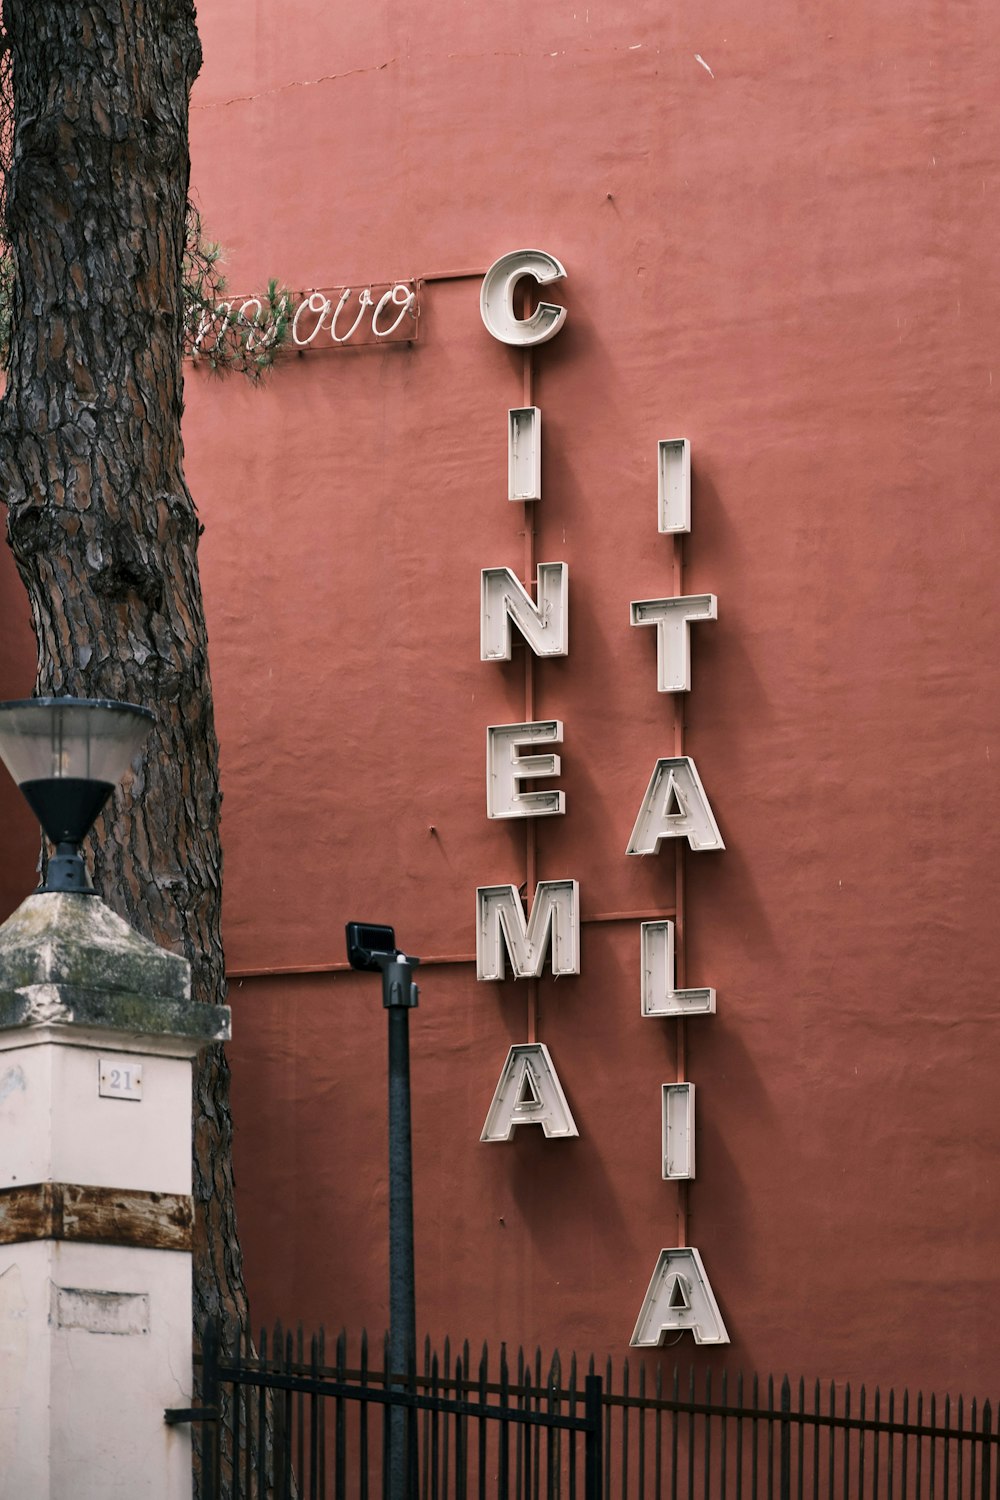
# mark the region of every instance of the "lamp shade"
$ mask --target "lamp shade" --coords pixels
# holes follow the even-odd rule
[[[19,786],[29,782],[69,779],[98,782],[112,787],[118,782],[152,726],[155,717],[147,709],[128,703],[54,696],[0,703],[0,757]]]

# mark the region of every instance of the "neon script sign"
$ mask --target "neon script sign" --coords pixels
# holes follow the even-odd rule
[[[274,302],[264,294],[220,299],[213,307],[196,314],[188,325],[188,351],[194,356],[209,356],[233,328],[245,337],[248,352],[268,350],[277,340],[281,322],[286,329],[280,347],[300,353],[413,342],[417,337],[418,315],[416,284],[411,280],[354,287],[321,288],[280,296]]]
[[[509,963],[515,978],[541,976],[547,957],[553,976],[580,973],[580,893],[576,879],[538,881],[527,913],[514,883],[477,888],[477,980],[502,981]],[[569,576],[566,562],[544,562],[526,586],[506,567],[489,567],[481,572],[481,660],[510,660],[514,627],[536,657],[569,655]],[[486,811],[490,820],[566,816],[566,793],[552,783],[559,775],[564,725],[557,719],[489,726],[486,731]],[[657,1346],[668,1334],[689,1331],[697,1343],[728,1344],[729,1337],[698,1249],[684,1246],[661,1249],[630,1341],[635,1347]],[[667,840],[684,838],[695,852],[721,851],[726,846],[692,757],[676,755],[657,759],[640,803],[625,856],[654,857]],[[480,1138],[485,1142],[507,1142],[518,1127],[537,1124],[547,1138],[577,1137],[578,1130],[551,1055],[544,1044],[534,1040],[510,1047]],[[544,288],[566,276],[564,266],[547,252],[526,249],[503,256],[488,270],[481,287],[480,312],[489,334],[504,344],[527,349],[556,337],[566,320],[566,308],[543,299],[529,317],[518,316],[515,300],[519,283],[528,277]],[[717,618],[717,597],[707,594],[632,601],[629,624],[656,629],[657,691],[671,694],[691,690],[690,630],[694,624]],[[676,988],[673,920],[640,922],[641,1016],[651,1019],[715,1014],[716,996],[712,988]],[[663,1179],[688,1181],[695,1176],[694,1083],[680,1081],[661,1086]],[[508,500],[530,504],[541,499],[541,410],[533,406],[511,409],[508,415]],[[691,530],[690,443],[685,439],[666,439],[658,444],[658,531],[678,536]]]

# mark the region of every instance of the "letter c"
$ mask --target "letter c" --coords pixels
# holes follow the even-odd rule
[[[566,308],[542,301],[528,319],[516,318],[514,311],[514,289],[520,279],[530,275],[541,285],[565,277],[566,270],[556,258],[543,251],[525,249],[508,253],[497,260],[486,273],[482,285],[480,301],[481,314],[486,328],[496,339],[510,345],[525,347],[542,343],[552,338],[560,330],[566,317]]]

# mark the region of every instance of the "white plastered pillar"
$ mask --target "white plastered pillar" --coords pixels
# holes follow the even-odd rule
[[[229,1009],[191,1002],[189,964],[140,937],[92,894],[40,893],[28,898],[0,930],[0,1500],[189,1500],[192,1490],[190,1427],[164,1423],[164,1409],[192,1406],[191,1191],[191,1065],[200,1048],[229,1037]]]

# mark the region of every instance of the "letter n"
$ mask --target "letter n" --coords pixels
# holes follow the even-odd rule
[[[568,655],[568,567],[564,562],[538,564],[537,573],[537,606],[510,569],[504,567],[481,570],[481,660],[511,660],[513,622],[536,656],[543,658]]]

